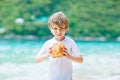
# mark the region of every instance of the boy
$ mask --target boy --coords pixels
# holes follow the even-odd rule
[[[75,42],[75,41],[70,38],[66,37],[65,34],[68,28],[69,27],[67,18],[64,14],[63,12],[57,12],[55,13],[51,16],[50,17],[48,21],[48,26],[51,32],[54,36],[53,38],[45,42],[35,59],[37,61],[35,62],[40,62],[48,57],[50,58],[50,63],[49,74],[50,80],[72,80],[72,61],[80,63],[84,62],[83,61],[82,55],[81,55],[77,46]],[[64,56],[53,58],[55,57],[51,57],[53,56],[52,49],[53,51],[52,47],[54,44],[55,43],[63,43],[65,47],[65,48],[62,49],[63,51]]]

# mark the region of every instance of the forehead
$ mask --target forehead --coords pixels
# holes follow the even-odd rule
[[[65,28],[65,25],[64,24],[60,25],[57,25],[55,24],[51,27],[54,28]]]

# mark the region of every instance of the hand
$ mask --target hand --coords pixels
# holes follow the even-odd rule
[[[64,55],[68,57],[69,55],[70,57],[70,55],[67,50],[67,48],[64,48],[63,51]]]
[[[51,54],[52,50],[52,47],[50,47],[49,50],[49,54],[52,55],[52,52]]]
[[[66,48],[62,50],[65,52],[63,52],[65,55],[65,57],[71,60],[76,62],[81,63],[83,62],[83,60],[82,56],[73,56],[69,54]]]

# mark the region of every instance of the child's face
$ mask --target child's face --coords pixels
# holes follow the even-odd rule
[[[50,27],[50,30],[54,36],[57,40],[63,40],[64,38],[64,36],[67,30],[65,27],[65,26],[60,27],[57,25],[52,25],[54,26]]]

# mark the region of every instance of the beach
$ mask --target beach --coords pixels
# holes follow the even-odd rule
[[[40,63],[35,63],[34,59],[42,45],[43,45],[44,41],[39,40],[26,40],[28,39],[23,40],[11,39],[10,40],[6,39],[1,39],[0,42],[0,80],[48,80],[48,73],[49,59],[46,60]],[[77,44],[84,59],[84,62],[81,64],[73,62],[73,80],[120,80],[120,69],[119,71],[120,65],[120,59],[119,61],[120,55],[120,42],[108,41],[76,41]]]

